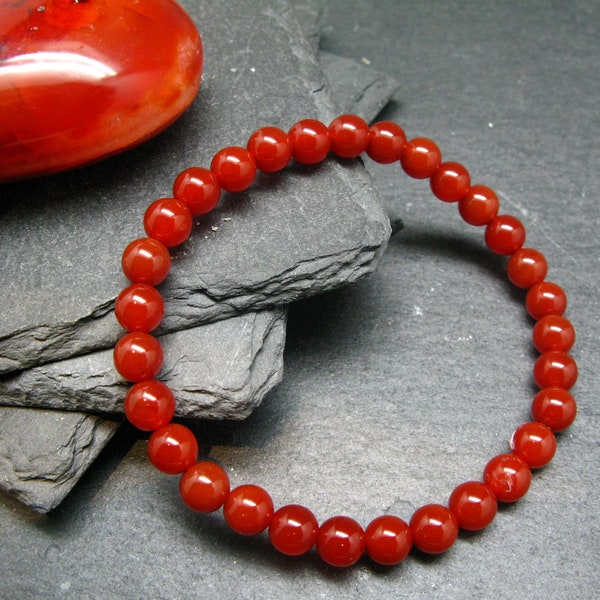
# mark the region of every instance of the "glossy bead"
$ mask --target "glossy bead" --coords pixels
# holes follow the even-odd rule
[[[365,531],[366,551],[370,558],[377,563],[385,565],[392,565],[397,564],[404,560],[409,553],[412,547],[412,536],[410,528],[408,524],[400,518],[390,515],[383,515],[373,520],[367,527]]]
[[[499,215],[492,220],[487,226],[485,232],[485,241],[489,249],[493,252],[500,255],[508,255],[512,254],[521,248],[525,240],[526,235],[524,226],[517,218],[511,215]]]
[[[306,553],[315,545],[319,529],[317,519],[311,511],[301,505],[287,505],[277,510],[274,515],[269,526],[269,537],[274,547],[282,553],[291,556],[297,556]]]
[[[145,283],[152,286],[158,285],[166,278],[170,270],[171,264],[171,260],[169,252],[166,246],[157,240],[150,238],[142,238],[133,241],[127,246],[122,255],[122,268],[125,275],[129,280],[135,283]]]
[[[192,230],[193,222],[191,213],[186,204],[174,198],[164,198],[156,201],[151,204],[146,211],[144,218],[144,227],[148,236],[161,242],[168,247],[173,247],[182,244],[189,236]]]
[[[193,510],[205,513],[209,513],[218,510],[225,502],[230,491],[230,484],[228,475],[221,466],[211,461],[202,461],[193,464],[182,474],[179,484],[180,495],[185,504]]]
[[[211,212],[218,204],[221,193],[221,189],[215,176],[210,170],[199,167],[191,167],[181,172],[176,178],[173,185],[173,196],[186,204],[190,212],[194,216],[199,216]]]
[[[229,526],[235,531],[243,535],[254,535],[260,533],[268,527],[273,517],[274,509],[271,497],[264,489],[256,485],[248,484],[237,487],[229,493],[224,506],[224,517]]]
[[[538,351],[543,352],[554,350],[568,352],[572,347],[575,341],[575,331],[573,326],[568,319],[560,315],[552,314],[545,316],[538,320],[533,329],[532,335],[534,344]]]
[[[567,305],[567,300],[566,295],[562,288],[556,284],[548,281],[543,281],[535,285],[528,291],[526,298],[526,308],[530,315],[535,319],[539,319],[546,315],[553,314],[561,315],[565,312]]]
[[[154,431],[168,424],[174,416],[176,404],[174,397],[169,387],[160,381],[151,379],[134,384],[127,393],[124,404],[125,414],[130,423],[139,429],[145,431]]]
[[[278,128],[269,126],[261,128],[256,131],[251,135],[247,144],[247,148],[254,157],[258,170],[268,173],[273,173],[284,169],[290,161],[292,156],[292,147],[289,139],[287,133]]]
[[[484,470],[484,481],[499,501],[505,502],[513,502],[518,500],[524,496],[528,490],[531,482],[531,472],[526,462],[521,458],[514,454],[501,454],[491,459],[487,464]]]
[[[551,461],[555,454],[557,445],[555,435],[548,426],[538,422],[529,422],[523,424],[516,429],[511,438],[511,448],[513,452],[524,460],[530,468],[539,468],[545,466]]]
[[[164,315],[164,302],[160,293],[152,286],[142,283],[136,283],[129,286],[122,291],[117,298],[115,305],[115,315],[120,325],[129,331],[136,331],[149,332],[155,329],[161,322]]]
[[[554,432],[559,432],[569,428],[576,418],[577,410],[576,402],[572,395],[563,388],[551,387],[540,390],[534,397],[531,408],[532,415],[535,420],[546,425]]]
[[[499,209],[499,201],[495,192],[488,187],[481,185],[473,185],[469,190],[466,195],[459,200],[458,208],[460,214],[464,221],[474,226],[481,226],[486,225],[497,216]]]
[[[149,458],[154,467],[165,474],[181,474],[195,463],[199,450],[196,438],[190,429],[180,424],[171,423],[153,432],[149,439],[147,450]]]
[[[211,162],[211,170],[215,176],[221,188],[229,192],[240,192],[246,190],[253,182],[256,176],[257,168],[254,158],[250,152],[245,148],[237,146],[233,146],[224,148],[215,154]]]
[[[576,382],[578,375],[578,370],[576,362],[571,356],[564,352],[560,351],[550,351],[542,353],[535,363],[533,371],[534,379],[539,388],[554,387],[560,387],[566,389],[570,389]]]
[[[137,382],[152,379],[159,373],[163,362],[163,352],[159,341],[150,334],[143,332],[132,332],[123,336],[116,344],[113,353],[116,370],[126,379],[133,382]]]
[[[441,152],[437,145],[431,140],[427,138],[415,138],[407,142],[406,146],[401,158],[401,164],[404,171],[410,176],[417,179],[424,179],[432,177],[441,165]]]
[[[406,136],[402,128],[394,122],[388,121],[382,121],[371,125],[369,133],[369,143],[367,149],[367,153],[370,158],[378,163],[387,164],[400,160],[405,149],[407,141]]]
[[[448,203],[457,202],[467,195],[470,188],[470,175],[468,171],[462,164],[455,162],[443,162],[431,178],[430,183],[431,190],[438,199]]]
[[[449,508],[457,519],[460,528],[471,531],[478,531],[488,526],[493,520],[497,512],[497,500],[495,496],[488,486],[480,482],[474,481],[468,481],[461,484],[454,489],[449,499]]]
[[[356,115],[346,114],[340,116],[333,120],[329,127],[329,134],[331,145],[331,151],[338,156],[345,158],[355,158],[365,151],[369,143],[369,126],[362,118]]]
[[[507,263],[507,274],[510,281],[518,287],[528,289],[544,280],[548,270],[548,266],[544,255],[535,249],[529,248],[521,248],[514,253],[509,259]]]
[[[428,504],[417,509],[410,520],[410,527],[414,546],[424,552],[431,554],[439,554],[448,550],[454,543],[458,535],[459,526],[456,518],[452,512],[446,507],[438,504]]]
[[[337,567],[346,567],[356,563],[364,553],[366,543],[363,529],[356,521],[349,517],[343,516],[336,516],[327,520],[320,526],[317,539],[317,552],[327,564]]]
[[[288,133],[289,140],[292,146],[292,156],[298,162],[304,164],[315,164],[320,162],[325,159],[329,152],[331,143],[327,126],[319,121],[312,119],[305,119],[298,122],[291,127]]]

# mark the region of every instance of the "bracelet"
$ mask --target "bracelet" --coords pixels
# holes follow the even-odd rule
[[[341,567],[355,564],[365,552],[373,561],[387,566],[401,562],[413,548],[433,555],[447,551],[455,542],[460,528],[473,531],[485,528],[496,516],[498,501],[508,503],[522,499],[531,484],[531,470],[544,466],[553,458],[556,448],[556,433],[569,427],[576,417],[576,403],[569,391],[577,379],[577,365],[568,353],[575,340],[574,326],[563,316],[568,299],[559,285],[545,280],[548,268],[545,257],[536,249],[523,247],[526,233],[523,224],[514,216],[499,213],[499,199],[493,190],[483,185],[471,185],[469,171],[458,162],[442,162],[440,149],[430,138],[416,138],[408,141],[401,127],[386,120],[370,126],[357,115],[341,115],[328,126],[311,118],[296,123],[287,133],[276,127],[263,127],[251,135],[246,147],[225,147],[213,157],[210,168],[191,167],[176,176],[172,197],[157,200],[148,207],[143,220],[147,237],[130,242],[122,256],[123,272],[132,283],[119,294],[114,308],[118,321],[128,332],[115,344],[114,365],[121,376],[134,383],[125,397],[124,408],[128,420],[140,430],[152,432],[148,442],[148,458],[160,472],[180,475],[179,488],[183,502],[194,511],[213,512],[222,507],[226,523],[239,534],[256,535],[267,529],[273,547],[287,555],[300,555],[314,548],[328,564]],[[312,511],[293,503],[275,510],[271,497],[261,486],[246,484],[231,490],[228,475],[221,466],[210,460],[197,461],[199,448],[195,435],[184,425],[171,422],[175,412],[175,399],[167,385],[156,379],[164,358],[159,340],[150,334],[162,321],[165,302],[156,287],[167,277],[171,264],[169,249],[184,242],[193,230],[193,218],[214,210],[223,191],[234,193],[248,189],[259,170],[270,174],[284,169],[292,159],[303,164],[317,164],[330,153],[349,160],[365,153],[377,163],[399,163],[410,177],[429,180],[432,193],[443,202],[457,203],[460,215],[470,225],[485,227],[484,241],[492,253],[508,257],[506,268],[509,281],[527,291],[525,307],[535,322],[532,341],[540,354],[533,367],[534,382],[540,388],[531,405],[532,421],[517,427],[510,441],[511,452],[494,456],[484,468],[482,481],[465,481],[452,491],[447,505],[428,504],[417,509],[408,522],[394,515],[383,515],[373,520],[365,529],[349,516],[334,516],[319,525]]]

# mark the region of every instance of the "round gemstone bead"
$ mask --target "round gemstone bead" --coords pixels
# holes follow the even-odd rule
[[[578,375],[578,370],[576,362],[571,356],[564,352],[560,351],[549,351],[542,353],[535,363],[533,371],[534,379],[539,388],[558,387],[566,389],[570,389],[576,382]]]
[[[260,533],[268,527],[273,517],[274,509],[271,497],[264,489],[256,485],[248,484],[237,487],[229,493],[224,506],[224,517],[229,526],[235,531],[243,535],[254,535]]]
[[[117,298],[115,305],[115,315],[118,321],[123,327],[129,331],[136,331],[149,332],[155,329],[161,322],[164,315],[164,302],[160,293],[152,286],[141,283],[137,283],[131,285],[123,290]]]
[[[168,247],[178,246],[188,238],[192,230],[193,222],[191,213],[185,203],[173,198],[162,198],[152,203],[146,211],[144,218],[144,227],[148,236],[161,242]]]
[[[454,543],[458,535],[459,526],[456,518],[452,512],[446,507],[438,504],[428,504],[417,509],[410,520],[410,527],[414,546],[424,552],[431,554],[438,554],[447,551]]]
[[[484,470],[484,481],[499,501],[505,502],[513,502],[518,500],[524,496],[528,490],[531,482],[531,472],[526,462],[521,458],[514,454],[501,454],[491,459],[487,464]]]
[[[320,162],[325,159],[329,152],[331,145],[328,129],[322,122],[312,119],[305,119],[298,122],[291,127],[288,133],[289,140],[292,146],[292,154],[294,159],[298,162],[304,164],[315,164]]]
[[[167,248],[163,243],[151,238],[142,238],[133,241],[126,248],[122,256],[122,266],[125,276],[131,281],[135,283],[145,283],[152,286],[158,285],[166,278],[170,270],[171,260],[169,252]]]
[[[438,146],[431,140],[427,138],[415,138],[407,142],[406,146],[401,158],[401,164],[404,171],[410,176],[417,179],[424,179],[432,177],[441,165],[441,152]]]
[[[478,226],[486,225],[497,216],[499,209],[499,201],[495,192],[487,186],[479,185],[473,185],[469,190],[466,195],[459,200],[458,209],[463,220],[471,225]]]
[[[577,412],[577,407],[576,402],[572,395],[566,390],[558,387],[551,387],[540,390],[534,397],[531,408],[532,415],[535,420],[548,426],[552,431],[557,432],[565,430],[574,422]]]
[[[431,178],[430,183],[431,190],[437,198],[445,202],[457,202],[467,195],[470,188],[470,175],[468,171],[462,164],[455,162],[443,162]]]
[[[133,382],[137,382],[152,379],[159,373],[163,362],[163,352],[159,341],[150,334],[143,332],[131,332],[122,337],[115,346],[113,354],[116,370],[126,379]]]
[[[292,148],[287,133],[278,128],[269,126],[256,130],[250,137],[247,144],[247,148],[254,157],[258,170],[268,173],[273,173],[284,169],[291,160],[292,152]]]
[[[315,545],[319,529],[317,519],[309,509],[299,505],[287,505],[276,511],[269,526],[269,537],[274,547],[282,553],[291,556],[297,556],[306,553]]]
[[[573,326],[568,319],[560,315],[553,314],[547,315],[538,320],[533,329],[532,335],[534,344],[538,351],[543,352],[554,350],[569,352],[575,341],[575,331]]]
[[[387,164],[400,160],[405,149],[407,141],[406,136],[402,128],[394,122],[388,121],[382,121],[371,125],[369,135],[369,143],[367,149],[367,153],[370,158],[378,163]]]
[[[404,560],[409,553],[412,547],[412,535],[409,525],[404,521],[396,516],[388,515],[383,515],[373,520],[368,526],[365,531],[366,551],[370,558],[377,563],[385,565],[392,565],[397,564]]]
[[[160,381],[151,379],[134,384],[127,393],[124,404],[124,408],[126,416],[132,425],[143,431],[154,431],[168,424],[174,416],[176,404],[174,397],[169,387]]]
[[[567,305],[567,300],[566,295],[562,288],[553,282],[546,281],[542,281],[531,288],[528,292],[526,298],[526,308],[530,315],[535,319],[539,319],[546,315],[553,314],[561,315],[565,312]]]
[[[153,432],[149,439],[147,450],[149,458],[154,467],[164,473],[171,474],[181,474],[195,463],[199,450],[196,438],[191,430],[180,424],[171,423]]]
[[[525,241],[526,233],[523,224],[515,217],[511,215],[499,215],[492,220],[487,226],[485,232],[485,241],[489,249],[493,252],[500,255],[510,255],[520,249]]]
[[[221,149],[214,157],[211,162],[211,170],[215,176],[221,188],[229,192],[240,192],[246,190],[253,182],[256,176],[257,168],[254,158],[250,152],[245,148],[237,146],[232,146]]]
[[[356,563],[364,553],[366,543],[364,530],[354,519],[344,516],[335,516],[327,520],[320,526],[317,539],[317,552],[327,564],[337,567],[346,567]]]
[[[182,474],[179,484],[180,495],[185,504],[193,510],[205,513],[209,513],[218,510],[225,502],[230,491],[230,484],[228,475],[221,466],[211,461],[202,461],[193,464]]]
[[[457,519],[460,528],[467,530],[474,531],[480,530],[488,526],[493,520],[497,512],[497,500],[495,496],[488,486],[480,482],[474,481],[469,481],[461,484],[454,489],[449,499],[449,508]]]
[[[177,177],[173,185],[173,194],[175,198],[185,203],[193,216],[199,216],[211,212],[218,204],[221,193],[221,189],[214,174],[210,170],[199,167],[191,167],[181,172]]]
[[[331,145],[331,151],[338,156],[345,158],[355,158],[365,151],[369,143],[369,126],[363,119],[356,115],[346,114],[339,117],[333,120],[329,127],[329,134]]]
[[[543,281],[547,273],[548,269],[547,261],[542,253],[535,249],[529,248],[521,248],[514,253],[509,259],[507,265],[507,274],[510,281],[518,287],[528,289]]]
[[[529,422],[523,424],[516,429],[511,438],[511,448],[513,452],[524,460],[530,468],[539,468],[548,464],[554,456],[557,444],[554,434],[548,426],[538,422]]]

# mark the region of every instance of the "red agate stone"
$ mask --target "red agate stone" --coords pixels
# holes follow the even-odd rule
[[[199,88],[203,54],[199,34],[187,14],[173,0],[79,0],[24,0],[0,3],[0,169],[0,182],[52,173],[91,162],[127,149],[157,134],[177,118],[191,103]]]

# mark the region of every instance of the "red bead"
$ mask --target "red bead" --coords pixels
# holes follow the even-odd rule
[[[191,167],[181,172],[177,177],[173,185],[173,194],[175,198],[185,203],[193,216],[199,216],[210,212],[216,207],[219,201],[221,193],[221,189],[214,174],[210,170],[199,167]]]
[[[467,195],[470,188],[470,175],[468,171],[462,164],[455,162],[443,162],[431,178],[430,183],[431,190],[437,198],[445,202],[457,202]]]
[[[391,515],[383,515],[373,520],[368,526],[365,531],[366,551],[370,558],[377,563],[385,565],[392,565],[397,564],[404,560],[409,553],[412,547],[412,536],[410,528],[406,522],[399,518]]]
[[[183,425],[171,423],[153,432],[149,439],[147,450],[149,458],[154,467],[167,474],[178,474],[184,472],[195,463],[199,450],[196,438],[192,431]]]
[[[125,399],[124,406],[126,416],[132,425],[144,431],[154,431],[168,424],[174,416],[176,403],[170,388],[160,381],[151,379],[134,384],[130,389]]]
[[[268,527],[273,517],[274,509],[271,497],[264,489],[255,485],[249,484],[240,486],[230,492],[224,506],[224,517],[229,526],[235,531],[243,535],[254,535],[260,533]]]
[[[424,179],[432,177],[441,165],[441,152],[437,145],[431,140],[427,138],[415,138],[407,142],[404,152],[401,158],[401,165],[405,172],[410,176],[417,179]]]
[[[458,209],[463,220],[471,225],[478,226],[486,225],[497,216],[499,209],[499,201],[494,191],[488,187],[481,185],[476,185],[471,187],[465,196],[459,200]]]
[[[561,351],[549,351],[542,353],[535,363],[533,372],[535,381],[539,388],[554,387],[560,387],[566,389],[570,389],[576,382],[578,375],[578,371],[577,364],[571,356]]]
[[[304,164],[315,164],[320,162],[325,159],[329,152],[331,144],[327,126],[319,121],[312,119],[305,119],[293,125],[289,130],[288,135],[292,148],[292,154],[294,159],[298,162]]]
[[[480,482],[474,481],[469,481],[461,484],[454,489],[449,500],[449,508],[457,519],[460,528],[472,531],[478,531],[488,526],[493,520],[497,512],[497,500],[495,496],[488,486]]]
[[[371,125],[369,136],[370,138],[367,153],[371,159],[379,163],[388,164],[400,160],[405,149],[407,141],[406,136],[402,128],[394,122],[388,121],[382,121]]]
[[[534,345],[538,351],[543,352],[554,350],[569,352],[575,341],[575,331],[573,326],[568,319],[560,315],[553,314],[542,317],[535,325],[532,333]]]
[[[366,543],[365,534],[361,526],[352,518],[344,516],[336,516],[327,520],[320,526],[317,539],[317,551],[323,560],[330,565],[338,567],[346,567],[356,563],[364,553]]]
[[[207,513],[217,510],[224,504],[230,491],[230,484],[228,475],[221,466],[211,461],[201,461],[190,466],[183,474],[179,483],[179,490],[182,499],[187,506],[196,511]]]
[[[215,154],[211,162],[211,170],[215,176],[221,188],[229,192],[240,192],[247,189],[253,182],[256,176],[257,168],[254,158],[250,152],[245,148],[237,146],[233,146],[224,148]]]
[[[118,321],[123,327],[129,331],[138,331],[149,332],[155,329],[161,322],[164,315],[164,302],[160,293],[152,286],[141,283],[137,283],[129,286],[122,291],[117,298],[115,305],[115,315]]]
[[[458,535],[459,526],[456,518],[452,512],[446,507],[438,504],[428,504],[417,509],[410,520],[410,527],[414,546],[424,552],[431,554],[438,554],[447,551],[454,543]]]
[[[163,352],[159,341],[150,334],[143,332],[132,332],[123,336],[116,344],[113,353],[116,370],[127,380],[137,382],[152,379],[159,373],[163,362]]]
[[[178,246],[188,238],[191,232],[193,224],[192,216],[186,204],[174,198],[164,198],[156,201],[151,204],[146,211],[144,218],[144,227],[148,236],[161,242],[168,247]]]
[[[249,152],[253,155],[258,169],[267,173],[271,173],[279,171],[285,168],[291,160],[292,152],[292,147],[288,137],[287,133],[278,128],[269,126],[256,130],[250,137],[247,146]]]
[[[301,505],[287,505],[276,511],[269,526],[269,537],[274,547],[283,554],[297,556],[306,553],[315,545],[319,529],[317,519],[311,511]]]
[[[489,249],[493,252],[500,255],[508,255],[512,254],[521,248],[525,240],[526,235],[524,226],[516,217],[509,215],[500,215],[496,217],[487,225],[485,233],[485,241]]]
[[[364,120],[357,115],[345,114],[333,120],[329,127],[329,134],[331,145],[331,151],[338,156],[345,158],[355,158],[365,151],[369,143],[370,138],[369,133],[369,126]]]
[[[124,273],[129,280],[135,283],[144,283],[154,286],[162,282],[167,276],[170,270],[171,260],[169,252],[167,248],[163,243],[151,238],[141,238],[130,243],[126,248],[122,256],[122,266]]]
[[[544,280],[548,270],[548,266],[544,255],[535,249],[529,248],[521,248],[514,253],[509,259],[507,265],[507,272],[509,280],[518,287],[528,289]]]
[[[530,468],[539,468],[548,464],[555,455],[557,443],[554,434],[548,426],[538,422],[529,422],[523,424],[516,429],[511,439],[511,448],[513,452],[524,460]]]
[[[501,454],[491,459],[487,464],[484,470],[484,481],[499,501],[505,502],[513,502],[518,500],[524,496],[528,490],[531,482],[531,472],[526,462],[521,458],[514,454]]]
[[[559,432],[569,428],[576,418],[577,410],[576,402],[572,395],[565,389],[556,387],[551,387],[540,390],[533,399],[531,410],[533,418],[537,421],[546,425],[554,432]]]
[[[567,305],[567,300],[566,295],[562,288],[556,284],[548,281],[544,281],[533,286],[528,292],[526,298],[526,308],[530,315],[535,319],[539,319],[546,315],[553,314],[561,315],[565,312]]]

